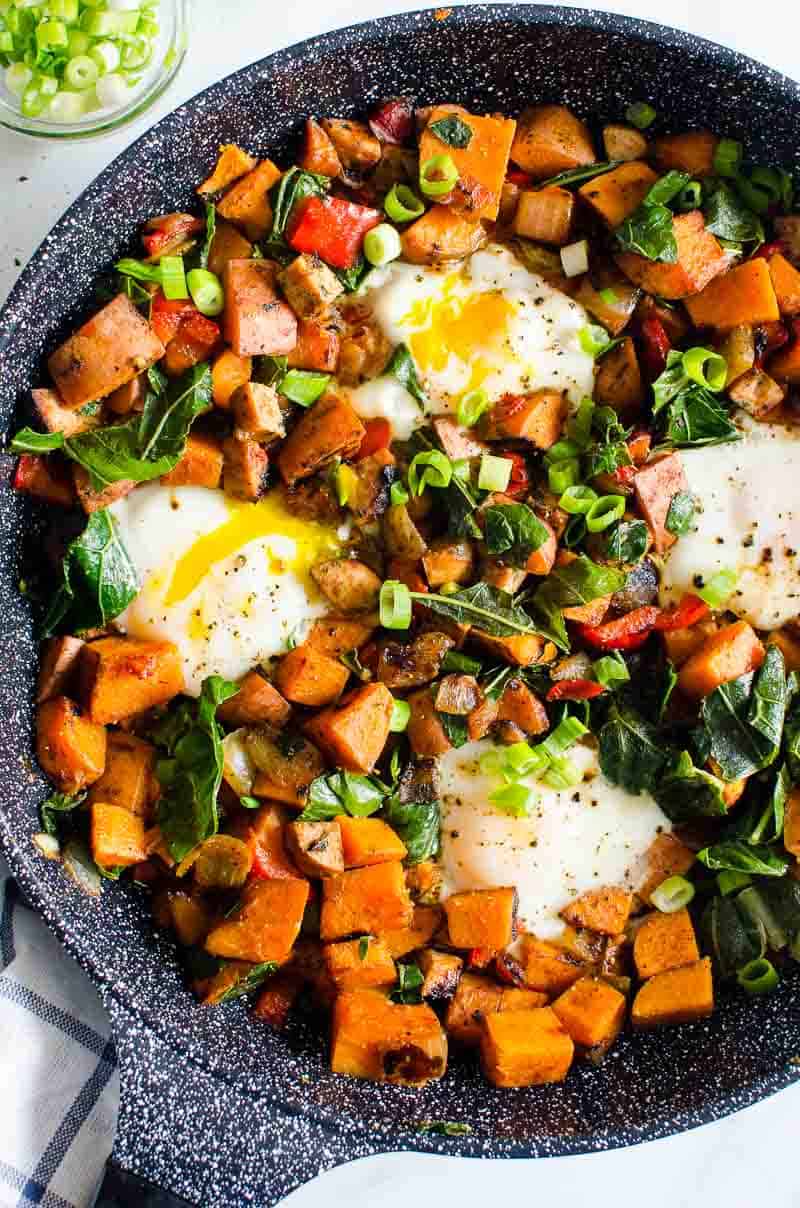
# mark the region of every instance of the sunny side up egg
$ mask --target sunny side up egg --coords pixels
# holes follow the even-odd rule
[[[317,559],[334,555],[340,547],[335,530],[290,516],[275,493],[255,504],[234,502],[219,491],[189,486],[174,488],[154,484],[142,486],[112,507],[123,541],[136,568],[141,586],[139,594],[117,621],[120,628],[135,637],[167,639],[176,645],[183,661],[185,692],[198,696],[204,678],[214,673],[236,681],[255,665],[286,650],[288,637],[328,610],[310,578],[309,569]]]
[[[454,410],[462,396],[481,387],[492,401],[507,393],[519,394],[546,387],[565,390],[573,406],[592,393],[594,361],[581,347],[579,333],[590,321],[583,307],[526,269],[509,250],[493,245],[457,265],[435,269],[394,262],[373,274],[361,298],[392,346],[407,345],[433,414]],[[381,376],[356,388],[351,394],[352,406],[364,418],[382,416],[390,420],[395,439],[407,439],[424,418],[418,401],[393,377]]]
[[[699,506],[691,531],[679,539],[666,560],[661,582],[661,603],[672,604],[723,568],[737,573],[737,587],[725,606],[758,629],[774,629],[800,614],[800,430],[778,423],[748,421],[739,417],[743,440],[704,448],[684,450],[681,455],[689,487]]]
[[[517,818],[498,811],[489,801],[489,794],[498,787],[498,780],[480,771],[480,757],[493,747],[486,740],[451,750],[440,758],[442,812],[441,855],[444,876],[443,896],[464,890],[514,886],[519,894],[519,918],[524,928],[544,939],[555,938],[564,927],[557,913],[582,892],[608,885],[621,885],[633,890],[645,879],[647,850],[659,833],[672,831],[671,823],[648,794],[635,796],[608,781],[599,771],[596,752],[579,744],[570,749],[569,758],[585,778],[577,787],[557,791],[530,779],[524,780],[532,792],[528,816]]]

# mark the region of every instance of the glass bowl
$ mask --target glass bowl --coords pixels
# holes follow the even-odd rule
[[[2,75],[0,71],[0,126],[35,137],[65,140],[87,138],[118,130],[151,107],[167,89],[175,77],[185,57],[188,46],[190,0],[159,0],[158,14],[159,30],[152,58],[139,83],[132,91],[131,99],[121,107],[97,109],[72,122],[57,121],[46,116],[28,118],[20,112],[17,101],[2,84]]]

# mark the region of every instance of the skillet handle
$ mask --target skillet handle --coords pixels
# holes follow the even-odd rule
[[[261,1208],[271,1208],[293,1190],[328,1169],[351,1160],[401,1147],[379,1136],[373,1138],[344,1121],[335,1129],[323,1125],[311,1115],[295,1113],[237,1088],[165,1042],[122,1005],[111,990],[101,992],[111,1018],[120,1071],[120,1106],[114,1147],[94,1208],[239,1208],[244,1203],[256,1203]]]

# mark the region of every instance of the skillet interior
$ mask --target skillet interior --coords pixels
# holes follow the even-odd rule
[[[705,125],[742,139],[760,161],[800,168],[800,87],[750,61],[697,39],[640,22],[581,11],[513,5],[458,8],[445,20],[423,12],[351,28],[276,54],[216,85],[159,123],[100,176],[47,237],[0,316],[0,416],[7,431],[29,385],[40,380],[42,358],[91,306],[93,283],[106,266],[130,245],[145,217],[190,205],[194,184],[221,142],[236,141],[286,163],[301,120],[307,113],[357,114],[378,97],[409,92],[421,103],[448,98],[482,110],[516,112],[530,101],[563,101],[592,119],[618,118],[628,100],[649,97],[674,127]],[[42,561],[38,515],[10,489],[11,457],[0,459],[0,840],[26,892],[94,979],[168,1043],[232,1084],[333,1122],[381,1128],[396,1141],[411,1118],[470,1119],[477,1137],[448,1141],[448,1148],[483,1155],[566,1152],[609,1147],[675,1131],[734,1110],[792,1081],[799,1070],[789,1060],[800,1051],[797,978],[767,1000],[730,999],[707,1023],[623,1041],[600,1071],[579,1066],[564,1086],[503,1094],[486,1085],[470,1066],[454,1061],[445,1079],[417,1093],[334,1077],[327,1069],[324,1040],[302,1021],[284,1038],[253,1024],[241,1004],[201,1012],[181,983],[171,944],[154,932],[145,904],[135,891],[107,887],[100,901],[88,900],[52,865],[37,857],[29,841],[45,785],[30,761],[31,701],[35,662],[34,605],[17,588]]]

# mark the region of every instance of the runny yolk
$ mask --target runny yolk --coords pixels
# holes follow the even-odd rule
[[[480,376],[480,380],[470,382],[468,389],[476,389],[492,370],[475,352],[489,353],[508,361],[510,354],[507,338],[508,323],[517,315],[517,308],[499,290],[475,293],[465,296],[457,294],[459,278],[454,274],[447,278],[440,296],[415,302],[400,322],[405,326],[415,329],[407,340],[415,361],[422,373],[441,372],[446,368],[451,355],[473,367],[473,378]]]
[[[263,539],[270,573],[278,575],[293,571],[308,590],[314,590],[309,571],[312,565],[325,556],[334,556],[341,547],[335,531],[321,524],[296,518],[287,511],[278,492],[273,492],[258,503],[243,503],[228,501],[229,519],[197,540],[177,561],[163,603],[168,606],[182,602],[197,588],[213,565],[230,557],[255,540]],[[294,544],[294,551],[288,554],[283,540],[272,549],[270,538],[289,538]],[[198,617],[198,627],[202,622]]]

